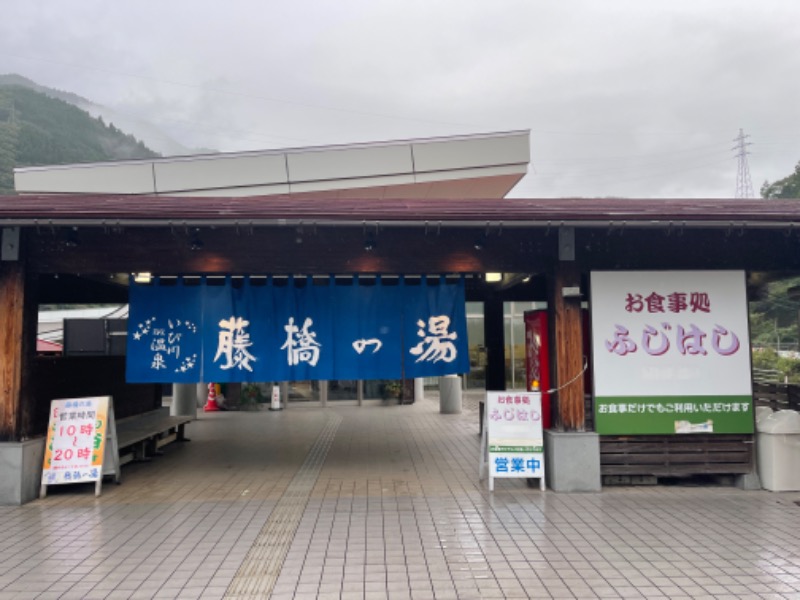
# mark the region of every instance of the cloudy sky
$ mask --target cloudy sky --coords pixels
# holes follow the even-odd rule
[[[525,129],[531,129],[531,169],[511,195],[524,197],[603,196],[652,197],[734,197],[738,164],[733,140],[742,128],[749,137],[749,165],[754,188],[789,174],[800,159],[800,6],[796,0],[336,0],[225,0],[50,1],[46,0],[3,0],[0,24],[0,73],[18,73],[46,86],[73,92],[131,117],[151,122],[185,146],[233,151]]]

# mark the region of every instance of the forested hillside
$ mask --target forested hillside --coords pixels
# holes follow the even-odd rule
[[[13,167],[60,164],[153,157],[159,156],[133,137],[77,108],[66,102],[38,91],[17,85],[0,84],[0,194],[13,192]]]

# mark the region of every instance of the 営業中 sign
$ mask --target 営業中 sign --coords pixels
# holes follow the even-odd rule
[[[495,478],[538,478],[540,482],[540,489],[545,490],[544,469],[544,450],[541,403],[541,392],[511,391],[487,392],[485,404],[483,433],[481,445],[481,461],[478,474],[482,477],[488,466],[489,490],[493,490]]]

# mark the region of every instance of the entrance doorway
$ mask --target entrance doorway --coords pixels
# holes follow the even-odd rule
[[[503,352],[505,359],[505,389],[524,389],[526,385],[525,346],[525,335],[524,312],[532,310],[543,310],[547,308],[547,304],[543,302],[521,301],[503,302]],[[485,341],[484,324],[484,302],[467,302],[466,307],[470,360],[470,371],[465,380],[466,390],[486,390],[486,371],[488,360],[488,352]]]
[[[287,383],[288,392],[287,397],[289,404],[300,406],[318,406],[324,403],[337,405],[359,404],[365,401],[388,401],[400,399],[402,390],[402,382],[398,380],[331,380],[329,381],[292,381]]]

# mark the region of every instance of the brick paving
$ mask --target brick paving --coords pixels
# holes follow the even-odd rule
[[[478,434],[475,398],[469,398],[461,415],[440,415],[434,399],[410,405],[291,407],[281,412],[249,411],[201,414],[186,430],[192,442],[170,445],[154,461],[124,466],[122,485],[106,484],[101,498],[94,498],[92,486],[51,486],[47,498],[19,507],[0,507],[0,599],[251,598],[294,599],[647,598],[800,598],[800,493],[756,491],[717,486],[606,487],[601,493],[562,494],[530,488],[522,480],[498,480],[493,494],[478,479]]]

